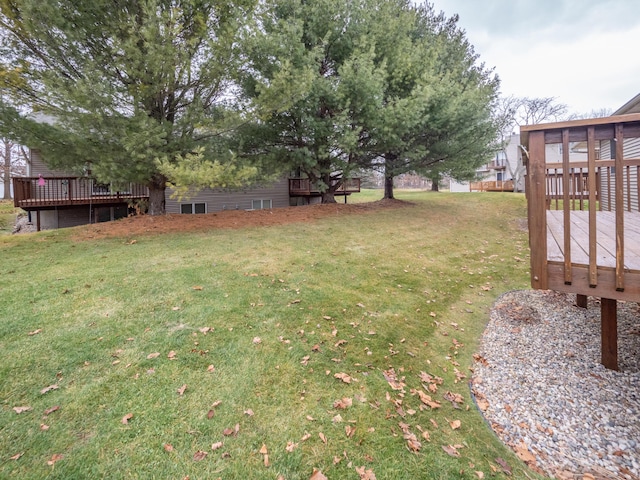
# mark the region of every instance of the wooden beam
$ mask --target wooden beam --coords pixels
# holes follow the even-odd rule
[[[607,368],[613,370],[618,370],[617,341],[617,301],[613,299],[601,298],[601,363]]]
[[[530,236],[531,262],[531,284],[534,289],[548,289],[546,261],[547,263],[547,235],[545,186],[546,186],[545,152],[544,131],[531,132],[529,139],[529,160],[527,165],[528,175],[528,221]]]
[[[590,287],[596,287],[598,282],[597,275],[597,233],[596,219],[597,203],[596,194],[597,190],[596,179],[596,171],[595,164],[596,160],[595,145],[595,128],[591,125],[587,130],[587,137],[588,175],[589,203],[588,207],[589,211],[589,281]]]
[[[616,224],[616,290],[623,291],[625,286],[624,283],[624,210],[623,167],[623,124],[615,124],[615,131],[616,135],[615,140],[615,202]],[[628,197],[630,198],[630,189]]]
[[[586,295],[580,294],[576,294],[576,305],[581,308],[587,308],[588,304],[588,296]]]
[[[571,238],[570,199],[570,165],[569,152],[570,148],[569,139],[569,129],[564,129],[562,133],[563,161],[562,189],[563,191],[563,214],[564,224],[563,228],[564,242],[564,262],[565,276],[564,280],[566,284],[571,284],[572,280],[571,257]]]

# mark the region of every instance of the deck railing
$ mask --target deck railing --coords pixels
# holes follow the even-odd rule
[[[149,198],[148,187],[136,184],[129,184],[124,188],[117,190],[109,185],[98,184],[91,178],[69,176],[65,177],[17,177],[13,177],[14,205],[21,208],[28,209],[87,204],[110,204],[124,202],[128,200]]]
[[[474,182],[470,182],[470,191],[478,191],[482,192],[486,191],[497,192],[514,192],[514,185],[513,181],[509,180],[510,181],[492,181]]]
[[[587,259],[584,266],[585,282],[591,289],[611,290],[609,298],[622,298],[614,292],[630,291],[625,278],[625,255],[632,254],[625,246],[625,235],[629,238],[631,231],[625,232],[625,222],[629,222],[629,213],[634,211],[633,221],[639,213],[640,179],[640,114],[619,116],[542,125],[522,126],[521,134],[527,164],[526,191],[528,199],[532,286],[543,289],[550,288],[548,262],[547,209],[562,210],[561,218],[562,238],[560,242],[563,257],[562,266],[564,283],[568,286],[578,281],[581,267],[572,262],[572,249],[584,250]],[[563,160],[559,163],[547,163],[544,147],[549,144],[560,144]],[[572,222],[572,211],[584,210],[585,232],[578,232]],[[609,249],[603,247],[602,232],[608,230],[615,229],[615,244]],[[613,258],[614,265],[606,265],[604,259]],[[598,212],[615,212],[608,215],[599,216]],[[615,274],[608,279],[609,269]],[[603,224],[610,219],[613,225]],[[636,252],[636,246],[627,245]]]
[[[307,178],[289,178],[289,194],[292,196],[307,196],[320,195],[322,192],[319,186],[314,184]],[[333,181],[333,187],[340,182],[333,195],[346,195],[360,192],[360,178],[350,178],[348,179],[337,179]]]

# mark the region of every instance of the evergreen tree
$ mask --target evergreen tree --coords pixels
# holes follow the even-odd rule
[[[237,183],[248,180],[256,169],[236,165],[225,144],[226,138],[220,133],[228,120],[225,99],[229,98],[230,79],[236,66],[235,43],[242,26],[239,20],[249,15],[253,0],[226,1],[190,0],[1,0],[0,5],[0,83],[7,94],[0,103],[0,133],[41,150],[45,159],[54,168],[79,172],[90,161],[92,172],[100,182],[143,183],[150,188],[150,214],[164,213],[164,194],[167,181],[174,177],[177,181],[198,179],[199,186]],[[199,168],[202,175],[192,175]]]

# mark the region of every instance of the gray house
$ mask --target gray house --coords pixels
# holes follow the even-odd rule
[[[131,183],[124,185],[100,184],[89,176],[80,176],[50,169],[43,160],[39,151],[32,148],[27,168],[27,177],[13,177],[14,205],[27,211],[31,222],[36,224],[37,230],[61,228],[114,220],[128,216],[142,210],[149,197],[148,189],[144,186]],[[204,214],[227,210],[249,210],[268,209],[319,203],[321,196],[321,190],[304,178],[283,178],[272,183],[239,189],[205,189],[190,198],[176,199],[171,188],[165,192],[166,212],[170,214]],[[360,191],[360,179],[348,179],[334,194],[346,196]]]

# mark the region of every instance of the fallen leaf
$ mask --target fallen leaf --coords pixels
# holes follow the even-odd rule
[[[211,373],[215,371],[215,369],[214,365],[210,365],[207,367],[207,371]]]
[[[18,453],[10,457],[11,460],[17,460],[22,456],[24,455],[24,452],[20,452],[22,453]]]
[[[341,372],[334,374],[334,377],[340,379],[345,383],[350,384],[352,380],[350,376],[348,374]]]
[[[172,352],[171,350],[167,356],[170,360],[175,360],[176,358],[176,352],[172,350]]]
[[[309,480],[328,480],[328,479],[321,471],[314,468],[313,471],[313,472]]]
[[[452,430],[456,430],[460,428],[461,426],[461,421],[459,420],[452,420],[454,421],[449,421],[450,426]]]
[[[201,286],[193,286],[192,289],[198,291],[204,290],[203,289],[203,287]]]
[[[376,480],[376,477],[372,469],[365,469],[365,465],[360,467],[356,467],[355,470],[358,474],[360,478],[360,480]]]
[[[133,414],[132,413],[128,413],[121,419],[121,423],[127,425],[129,421],[129,420],[133,418]]]
[[[300,441],[303,442],[311,438],[311,434],[307,432],[304,432],[306,433],[302,436]]]
[[[159,352],[155,352],[150,354],[145,358],[150,359],[154,359],[160,356],[160,354]]]
[[[353,436],[356,430],[356,427],[353,427],[349,425],[348,425],[346,426],[345,427],[345,433],[348,438],[354,437]]]
[[[252,341],[252,343],[258,345],[256,344],[261,344],[262,341],[260,337],[254,337]]]
[[[163,445],[164,450],[168,452],[172,452],[174,451],[174,447],[170,444],[166,443]]]
[[[193,459],[195,461],[200,461],[204,459],[209,454],[206,452],[202,451],[198,451],[194,454]]]
[[[312,416],[308,415],[307,414],[305,418],[309,421],[315,421],[315,420]]]
[[[223,442],[221,441],[219,442],[213,443],[211,447],[212,451],[213,451],[217,450],[223,446]]]
[[[43,412],[45,416],[47,416],[52,413],[60,409],[60,406],[56,405],[48,409]]]
[[[222,401],[218,400],[214,402],[211,406],[211,408],[217,408],[220,404],[221,406]]]
[[[344,420],[343,419],[339,413],[332,418],[332,422],[335,423],[340,423]]]
[[[45,424],[41,424],[40,427],[41,431],[45,431],[49,430],[50,426]]]
[[[404,433],[403,437],[407,442],[407,446],[409,447],[410,451],[417,452],[419,451],[421,447],[421,443],[417,439],[416,435],[410,432],[405,432],[407,433]]]
[[[460,454],[455,447],[451,445],[446,445],[448,446],[442,446],[442,449],[449,455],[455,457],[460,457]]]
[[[496,458],[495,460],[501,467],[504,473],[508,475],[511,475],[512,473],[511,467],[501,458]]]
[[[475,471],[475,473],[480,480],[484,479],[484,472],[480,471]]]
[[[17,413],[15,414],[20,414],[24,412],[32,410],[32,407],[28,406],[22,406],[18,407],[13,407],[13,410]]]
[[[42,329],[38,328],[40,329],[33,330],[35,331],[28,332],[29,337],[30,336],[33,336],[38,334],[42,332]]]
[[[53,390],[59,389],[59,386],[56,384],[43,388],[40,392],[41,394],[45,394]]]
[[[65,457],[63,455],[59,454],[54,454],[51,458],[51,459],[47,461],[47,464],[51,466],[54,466],[56,462],[61,460]]]
[[[186,390],[187,388],[187,384],[183,384],[177,391],[178,394],[182,396]]]
[[[321,432],[319,432],[319,436],[323,443],[327,444],[327,439],[325,435]]]
[[[515,446],[515,451],[517,456],[524,462],[530,464],[535,464],[536,460],[535,456],[529,451],[524,441],[520,441],[520,443]]]
[[[297,448],[298,444],[290,441],[288,441],[286,446],[285,449],[288,452],[292,452]]]
[[[244,414],[250,417],[254,416],[254,413],[252,409],[248,409],[244,411]]]
[[[345,409],[352,406],[352,399],[350,398],[344,397],[344,398],[334,401],[333,406],[334,408],[339,409]]]
[[[266,444],[263,444],[260,450],[259,449],[259,453],[265,455],[263,454],[268,454],[268,450],[266,446]]]
[[[269,455],[267,454],[266,453],[263,457],[263,462],[265,467],[269,467],[270,466]]]
[[[210,409],[207,414],[207,418],[210,419],[214,417],[215,416],[215,412],[214,409]]]

